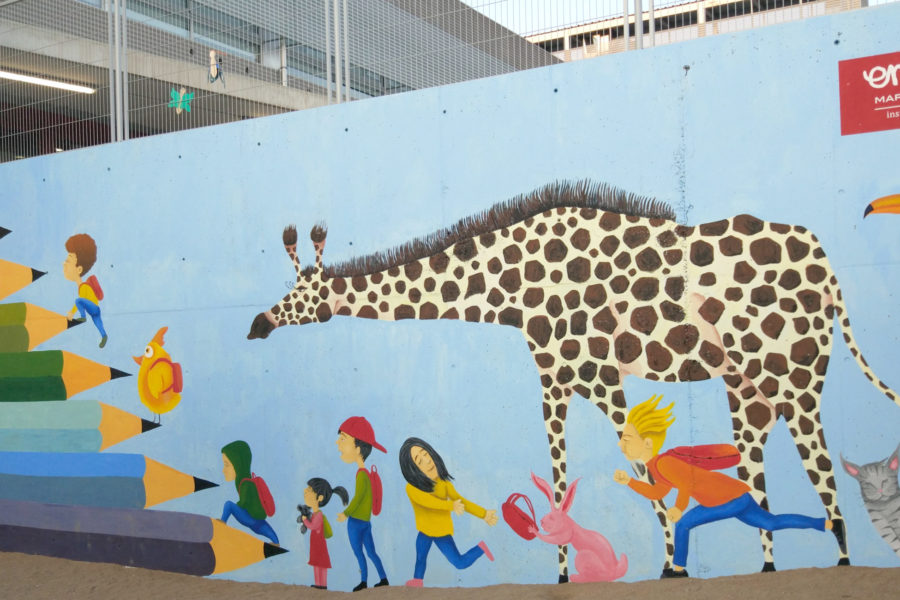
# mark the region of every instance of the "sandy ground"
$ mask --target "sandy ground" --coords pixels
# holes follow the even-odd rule
[[[370,589],[360,592],[360,598],[383,599],[391,598],[429,600],[441,599],[492,600],[506,599],[525,600],[651,600],[718,600],[729,599],[752,600],[772,600],[873,599],[894,597],[900,587],[900,568],[834,567],[826,569],[805,569],[708,579],[666,580],[631,583],[606,583],[551,585],[502,585],[479,588],[437,588],[409,589],[401,587]],[[0,553],[0,571],[3,575],[2,594],[3,599],[137,600],[167,598],[183,600],[286,600],[321,599],[350,593],[342,591],[323,591],[300,586],[230,582],[113,565],[80,562],[14,553]]]

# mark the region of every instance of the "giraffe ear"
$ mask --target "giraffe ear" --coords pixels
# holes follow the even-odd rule
[[[311,229],[310,238],[313,243],[315,251],[315,269],[321,271],[323,267],[322,259],[327,233],[327,226],[323,223],[318,223]]]

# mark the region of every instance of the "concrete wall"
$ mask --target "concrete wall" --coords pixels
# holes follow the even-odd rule
[[[30,159],[0,166],[0,224],[13,232],[0,241],[1,258],[49,272],[3,302],[27,302],[65,314],[71,305],[75,286],[62,276],[65,240],[75,232],[89,232],[98,243],[97,274],[107,295],[101,304],[109,341],[103,350],[90,323],[60,334],[37,349],[62,349],[129,372],[156,330],[167,325],[165,347],[184,368],[183,401],[162,418],[162,427],[127,440],[104,452],[138,453],[219,485],[154,507],[216,517],[237,492],[223,480],[220,448],[232,440],[245,439],[253,449],[253,469],[266,478],[279,508],[270,521],[288,552],[224,575],[239,580],[312,583],[307,540],[294,521],[307,479],[317,476],[352,489],[355,468],[340,461],[335,443],[337,428],[349,415],[366,415],[389,454],[372,453],[384,483],[384,512],[374,520],[375,542],[393,585],[412,577],[416,531],[396,453],[405,437],[420,436],[439,450],[462,495],[496,510],[512,491],[530,495],[540,516],[548,505],[529,480],[530,471],[551,479],[539,373],[518,328],[447,320],[398,322],[338,317],[326,323],[276,329],[266,340],[246,340],[252,318],[287,294],[296,277],[280,241],[285,224],[297,224],[301,261],[310,265],[314,257],[307,233],[317,222],[327,222],[326,265],[395,246],[556,180],[590,179],[671,203],[680,223],[694,225],[748,213],[764,220],[806,226],[817,236],[839,281],[858,343],[874,371],[896,387],[898,263],[897,216],[862,214],[870,200],[900,191],[895,173],[899,131],[840,136],[837,61],[894,52],[900,7],[893,5],[412,93]],[[628,468],[609,420],[592,404],[576,396],[567,409],[568,478],[582,477],[571,513],[581,525],[600,532],[630,561],[626,582],[657,577],[666,559],[663,534],[650,503],[612,481],[613,470]],[[884,459],[900,444],[900,410],[867,381],[837,333],[820,407],[854,565],[898,566],[898,557],[870,524],[857,483],[840,468],[839,453],[858,464]],[[494,529],[468,515],[456,518],[455,540],[464,549],[484,538],[497,558],[458,572],[433,548],[425,583],[436,586],[556,582],[557,548],[517,537],[502,520]],[[658,383],[630,376],[623,387],[630,406],[660,392],[676,405],[666,446],[732,441],[731,418],[722,378],[690,383]],[[687,569],[701,577],[757,572],[764,563],[757,531],[730,519],[694,533]],[[777,423],[764,448],[771,510],[824,516],[822,505],[802,466],[785,424]],[[776,533],[775,561],[778,569],[833,566],[839,557],[833,537],[813,530]],[[332,524],[330,588],[349,590],[359,579],[335,499],[324,510]],[[131,377],[110,382],[68,400],[96,399],[152,420]]]

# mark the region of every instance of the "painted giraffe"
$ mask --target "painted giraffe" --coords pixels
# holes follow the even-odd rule
[[[450,319],[512,326],[521,329],[538,369],[543,389],[543,413],[549,444],[557,503],[566,488],[565,420],[570,397],[580,395],[600,407],[621,437],[627,412],[623,384],[626,374],[654,381],[685,382],[721,377],[726,385],[735,442],[742,454],[737,476],[751,486],[755,498],[766,508],[763,450],[766,438],[779,416],[785,420],[808,475],[835,526],[840,565],[849,563],[833,472],[819,415],[820,398],[831,352],[835,311],[845,340],[865,376],[899,406],[898,398],[868,367],[853,338],[837,280],[815,236],[803,227],[769,223],[746,214],[694,227],[678,225],[669,205],[621,192],[605,184],[554,183],[527,195],[514,198],[446,229],[386,252],[327,266],[321,261],[327,233],[323,225],[312,228],[315,265],[301,270],[295,227],[286,227],[282,240],[298,274],[295,288],[269,310],[255,316],[247,339],[265,338],[278,326],[329,321],[334,315],[378,319]],[[666,533],[666,569],[671,568],[673,538],[662,501],[653,505]],[[761,531],[765,570],[774,570],[771,533]],[[559,547],[559,581],[567,581],[567,547]],[[646,481],[646,470],[635,464],[635,472]]]

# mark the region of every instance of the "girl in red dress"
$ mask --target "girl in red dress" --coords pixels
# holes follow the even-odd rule
[[[304,491],[304,500],[306,507],[300,506],[301,516],[297,519],[310,531],[310,542],[309,563],[314,569],[314,588],[321,589],[327,589],[327,569],[332,568],[327,547],[326,539],[331,537],[332,531],[329,522],[321,510],[329,501],[333,494],[337,494],[346,506],[349,500],[348,490],[341,486],[333,488],[324,478],[312,478],[307,482],[308,486]]]

